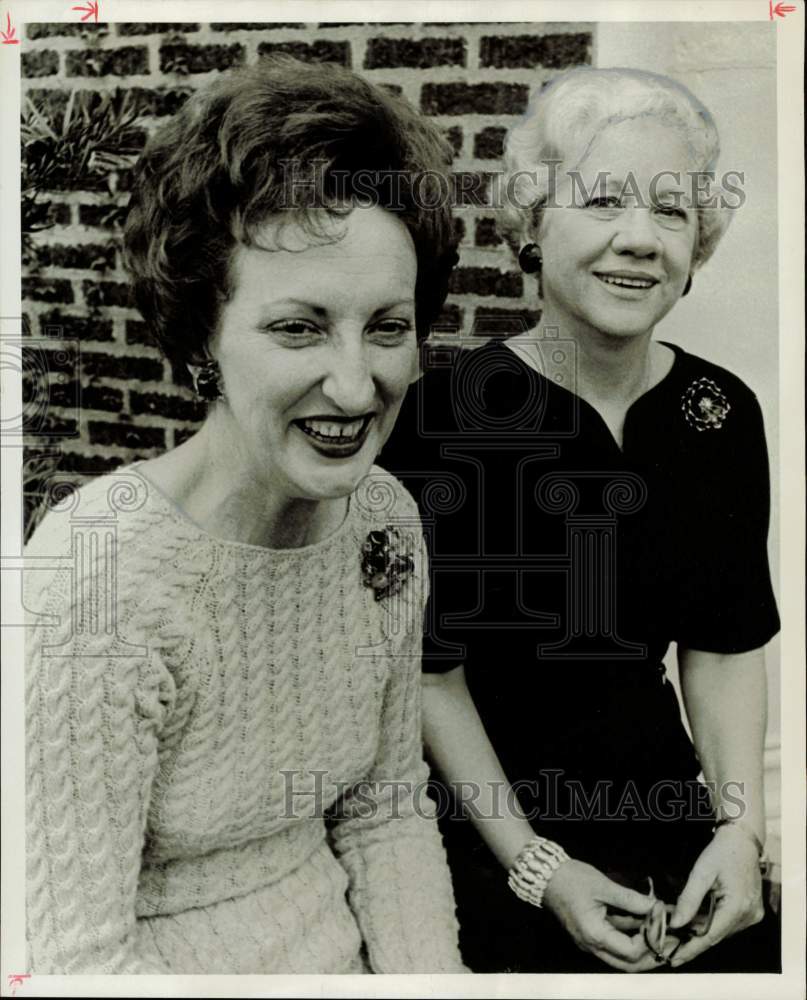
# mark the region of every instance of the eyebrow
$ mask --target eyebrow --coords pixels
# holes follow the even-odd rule
[[[651,202],[655,204],[674,199],[679,207],[686,209],[691,207],[691,198],[687,198],[688,192],[684,184],[665,174],[658,180]],[[611,196],[616,195],[633,194],[633,188],[629,182],[628,175],[618,177],[610,173],[604,180],[604,184],[594,183],[591,189],[586,189],[585,193],[592,199],[604,194]],[[651,191],[640,191],[641,204],[644,204]]]
[[[329,311],[327,307],[316,305],[308,301],[291,297],[280,300],[275,300],[271,302],[261,303],[261,311],[267,311],[288,306],[295,306],[307,309],[319,316],[325,316]],[[401,306],[412,307],[415,303],[414,297],[410,298],[403,298],[377,308],[372,314],[373,317]]]
[[[665,172],[658,175],[659,179],[655,187],[659,190],[686,190],[683,180],[677,180]],[[631,174],[618,175],[608,172],[604,178],[606,188],[611,189],[623,190],[626,186],[630,187],[629,178]],[[601,181],[601,175],[599,173],[592,186],[591,190],[595,190],[599,189]]]

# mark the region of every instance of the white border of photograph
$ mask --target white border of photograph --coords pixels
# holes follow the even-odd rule
[[[779,269],[779,429],[778,450],[779,566],[781,690],[781,745],[767,747],[766,764],[775,772],[778,754],[782,774],[781,839],[783,970],[782,975],[694,975],[682,973],[634,977],[614,975],[317,977],[313,976],[29,977],[16,984],[9,978],[25,970],[24,918],[23,655],[20,597],[22,448],[0,447],[2,482],[2,914],[2,995],[20,996],[412,996],[623,998],[802,998],[804,994],[805,886],[805,794],[802,770],[805,750],[804,509],[804,198],[802,77],[805,10],[803,2],[792,0],[794,9],[776,20],[778,87],[778,260],[756,260],[749,249],[748,267]],[[485,0],[364,0],[286,0],[218,3],[179,0],[100,0],[103,21],[369,21],[600,22],[751,22],[771,20],[772,0],[712,0],[708,3],[683,0],[620,0],[616,2],[529,0],[491,5]],[[2,244],[0,280],[0,324],[5,335],[21,315],[19,148],[20,46],[0,46],[0,237]],[[76,21],[75,0],[12,0],[0,7],[0,27],[5,28],[6,14],[21,40],[28,22]],[[3,367],[0,396],[3,417],[23,411],[18,373]]]

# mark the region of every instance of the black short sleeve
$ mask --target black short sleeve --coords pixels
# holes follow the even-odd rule
[[[770,507],[769,465],[761,409],[755,396],[738,380],[734,380],[731,405],[724,428],[704,431],[693,442],[700,447],[681,496],[690,501],[689,529],[684,539],[678,591],[680,604],[676,639],[680,646],[718,653],[740,653],[764,646],[779,629],[779,619],[771,582],[767,547]]]

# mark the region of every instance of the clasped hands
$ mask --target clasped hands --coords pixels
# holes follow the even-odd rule
[[[726,826],[720,828],[698,857],[675,904],[666,904],[655,897],[651,883],[647,894],[620,885],[589,864],[572,859],[560,866],[551,879],[544,895],[544,905],[554,913],[581,949],[590,952],[612,967],[628,972],[643,972],[667,966],[675,968],[690,961],[721,940],[760,921],[763,915],[760,868],[756,847],[742,831]]]

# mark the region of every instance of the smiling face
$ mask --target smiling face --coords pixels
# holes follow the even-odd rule
[[[545,322],[558,324],[571,334],[595,331],[620,337],[649,333],[680,297],[689,275],[697,231],[697,216],[690,198],[688,171],[692,169],[688,147],[679,131],[645,117],[608,126],[594,140],[581,164],[576,165],[577,182],[567,173],[560,174],[555,206],[544,209],[539,236],[544,261],[542,274]]]
[[[330,499],[348,495],[366,475],[393,426],[416,363],[415,305],[416,255],[409,231],[396,217],[377,207],[357,207],[345,218],[333,221],[334,242],[318,246],[296,225],[268,222],[258,237],[262,246],[282,245],[283,250],[238,246],[231,265],[234,293],[222,310],[217,331],[208,348],[220,365],[225,399],[216,406],[257,479],[287,499]]]

